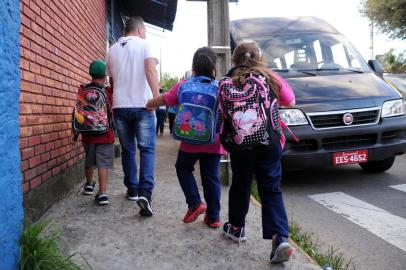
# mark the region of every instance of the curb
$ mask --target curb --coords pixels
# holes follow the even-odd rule
[[[321,270],[323,268],[308,254],[300,247],[298,246],[296,242],[295,242],[290,238],[289,237],[289,242],[298,250],[311,262],[317,266],[319,266]],[[257,207],[262,207],[261,203],[256,200],[254,196],[251,195],[250,198],[251,202]]]

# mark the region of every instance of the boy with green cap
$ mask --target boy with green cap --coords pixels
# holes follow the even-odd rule
[[[93,173],[94,167],[98,167],[99,190],[95,197],[95,202],[99,205],[106,205],[109,203],[106,191],[108,173],[108,169],[113,169],[114,147],[114,133],[111,124],[109,128],[105,133],[93,135],[82,134],[82,141],[85,153],[85,168],[86,182],[84,185],[84,189],[83,194],[88,195],[93,195],[95,184],[93,180]],[[107,97],[108,101],[107,104],[107,108],[111,116],[112,92],[112,88],[105,85],[106,79],[106,65],[104,61],[100,60],[94,60],[89,67],[89,73],[93,79],[88,85],[81,85],[78,90],[84,98],[94,98],[89,91],[89,97],[86,96],[86,89],[90,87],[95,87],[103,91]]]

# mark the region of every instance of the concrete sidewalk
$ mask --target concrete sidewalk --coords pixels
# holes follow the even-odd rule
[[[207,227],[203,222],[203,214],[196,222],[189,224],[183,224],[182,219],[187,209],[184,196],[178,183],[174,166],[177,153],[178,143],[166,135],[157,139],[156,186],[153,198],[153,206],[156,214],[151,218],[145,218],[138,215],[139,210],[135,203],[127,200],[125,196],[126,189],[122,182],[123,176],[120,159],[115,160],[115,169],[110,173],[108,188],[110,205],[102,207],[95,204],[92,196],[85,196],[77,192],[79,186],[64,199],[56,204],[42,218],[53,220],[62,237],[62,247],[68,254],[76,252],[75,261],[85,269],[89,269],[87,261],[93,270],[176,269],[248,269],[320,269],[298,250],[290,261],[285,264],[270,266],[269,259],[271,242],[262,239],[260,207],[252,204],[247,218],[247,242],[239,244],[223,237],[220,229],[214,230]],[[228,188],[223,186],[222,195],[222,222],[227,222]]]

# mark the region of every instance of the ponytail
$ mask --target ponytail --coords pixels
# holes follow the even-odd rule
[[[238,84],[243,84],[245,80],[246,75],[254,72],[262,74],[265,77],[270,88],[279,98],[280,90],[280,85],[273,75],[270,69],[267,68],[262,56],[262,52],[255,42],[252,41],[243,43],[237,46],[234,51],[232,56],[232,60],[235,66],[241,66],[236,69],[233,75],[233,81]]]

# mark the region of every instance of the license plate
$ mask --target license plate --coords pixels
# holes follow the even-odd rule
[[[333,165],[342,165],[360,163],[369,161],[368,160],[368,151],[366,150],[354,150],[356,151],[343,152],[339,152],[333,153]]]

